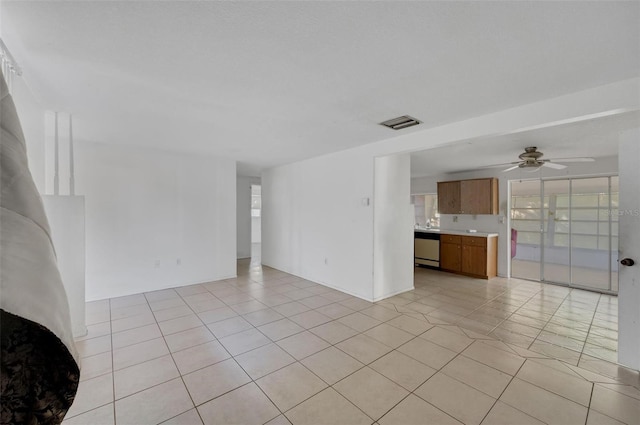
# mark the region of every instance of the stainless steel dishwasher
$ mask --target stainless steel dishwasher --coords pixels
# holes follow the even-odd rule
[[[439,268],[440,266],[439,256],[440,246],[440,234],[436,233],[419,232],[415,231],[414,234],[414,263],[435,268]]]

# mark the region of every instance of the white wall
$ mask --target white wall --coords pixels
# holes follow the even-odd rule
[[[79,337],[87,334],[85,315],[85,219],[84,196],[64,196],[42,195],[43,203],[51,229],[51,236],[55,251],[58,267],[67,296],[69,306],[73,336]]]
[[[637,238],[640,234],[640,193],[637,186],[640,179],[640,170],[637,165],[640,160],[640,128],[624,132],[620,137],[619,147],[620,157],[620,197],[619,210],[621,214],[619,217],[620,231],[619,241],[620,259],[629,258],[635,261],[635,266],[620,266],[619,279],[619,334],[618,359],[620,363],[636,370],[640,370],[640,311],[638,307],[640,303],[640,242]]]
[[[29,168],[39,193],[45,193],[45,111],[38,101],[33,95],[23,79],[14,75],[12,87],[12,95],[25,138],[26,143]]]
[[[375,158],[374,195],[374,248],[373,299],[377,301],[399,293],[414,289],[413,273],[414,269],[414,235],[413,231],[414,211],[410,202],[410,154],[401,154]]]
[[[251,207],[251,185],[260,185],[261,179],[257,177],[237,176],[236,209],[237,218],[236,222],[237,230],[237,259],[251,257],[252,228]]]
[[[267,170],[262,175],[262,262],[266,265],[338,289],[365,299],[373,299],[373,205],[363,205],[362,200],[373,197],[373,176],[374,162],[372,157],[360,155],[357,151],[345,151]]]
[[[498,242],[498,275],[507,277],[510,257],[508,250],[510,244],[508,192],[508,180],[526,180],[534,178],[544,178],[589,176],[603,174],[616,174],[618,170],[617,157],[599,158],[595,163],[575,163],[567,164],[567,168],[562,170],[556,170],[548,168],[544,168],[537,172],[531,173],[517,169],[503,174],[500,169],[487,169],[475,172],[455,173],[411,179],[411,194],[430,193],[437,193],[437,181],[457,180],[477,178],[495,177],[499,179],[499,215],[454,215],[442,214],[440,218],[440,225],[441,229],[458,230],[476,229],[481,232],[499,233]],[[457,222],[454,222],[454,217],[457,217]]]
[[[236,175],[235,162],[227,159],[173,153],[156,150],[84,142],[76,144],[76,192],[86,198],[86,300],[94,300],[232,277],[236,275]]]
[[[640,88],[640,79],[636,78],[462,121],[411,133],[348,150],[270,169],[264,172],[262,178],[263,202],[263,264],[369,299],[373,299],[374,249],[372,208],[361,206],[361,198],[371,197],[374,191],[373,163],[376,157],[427,149],[471,138],[511,133],[583,119],[615,111],[640,109],[640,100],[637,95]],[[476,225],[478,229],[497,225],[497,217],[482,218],[478,216]],[[501,240],[506,237],[503,230]]]

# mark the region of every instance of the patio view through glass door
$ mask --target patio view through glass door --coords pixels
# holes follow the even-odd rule
[[[618,287],[617,265],[618,247],[618,176],[613,176],[600,177],[517,181],[511,182],[511,211],[512,247],[511,276],[516,277],[600,291],[617,293]]]

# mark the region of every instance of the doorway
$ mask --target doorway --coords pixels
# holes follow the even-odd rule
[[[606,293],[617,293],[618,289],[618,176],[613,176],[517,181],[510,181],[512,242],[511,273],[513,277],[545,282]]]
[[[261,264],[261,189],[261,185],[251,185],[251,260],[251,264]]]

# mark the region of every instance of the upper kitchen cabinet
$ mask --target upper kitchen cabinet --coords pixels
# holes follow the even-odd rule
[[[476,179],[453,181],[438,182],[438,212],[441,214],[498,214],[499,205],[498,194],[498,178],[485,178],[483,179]]]
[[[437,191],[438,201],[437,199],[438,211],[441,214],[459,214],[461,209],[461,181],[446,181],[437,183]]]

